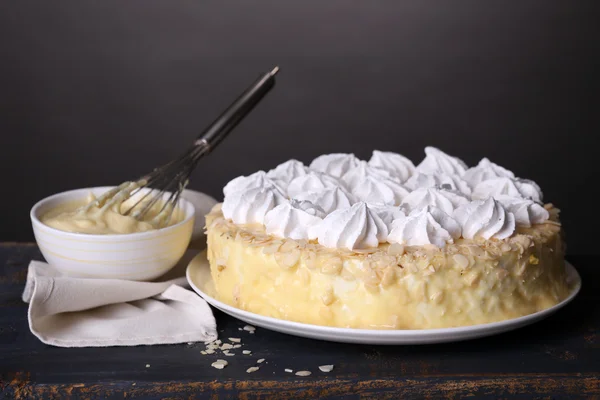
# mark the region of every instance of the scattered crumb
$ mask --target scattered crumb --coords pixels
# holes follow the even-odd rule
[[[209,349],[207,350],[203,353],[209,354],[213,354],[216,352],[212,349]]]
[[[242,347],[242,345],[241,344],[237,344],[233,346],[234,349]]]
[[[146,364],[145,367],[148,368],[150,367],[150,364]]]
[[[293,370],[291,369],[285,369],[284,371],[288,373],[293,373]]]
[[[133,381],[132,386],[135,386],[136,384],[136,382],[134,382]]]
[[[256,328],[250,325],[247,325],[243,327],[243,330],[247,331],[251,333],[253,333],[256,329]]]
[[[242,331],[243,329],[242,328],[238,328],[238,331]]]
[[[223,354],[226,356],[233,356],[236,354],[232,353],[231,353],[227,350],[228,351],[223,351]]]
[[[295,373],[295,375],[300,376],[307,376],[311,375],[311,372],[309,371],[299,371]]]
[[[202,356],[203,355],[206,355],[208,353],[205,351],[201,351]]]
[[[221,345],[222,343],[222,341],[220,340],[216,340],[214,343],[218,345]]]
[[[242,353],[246,355],[252,354],[251,353],[251,351],[249,350],[243,350]]]
[[[190,345],[193,345],[193,342],[189,342],[186,344]]]
[[[239,338],[235,338],[231,337],[227,339],[229,339],[229,341],[236,343],[240,343],[241,341],[241,339]]]
[[[246,370],[247,373],[251,373],[256,371],[259,370],[259,367],[251,367]]]
[[[224,344],[220,347],[220,349],[225,351],[226,350],[232,349],[233,347],[234,346],[228,343],[226,343]]]
[[[265,360],[266,359],[262,358],[258,360],[257,359],[257,363],[261,363],[265,361]]]
[[[229,364],[228,363],[228,362],[224,360],[220,359],[211,364],[211,366],[217,369],[222,369]]]
[[[317,367],[323,372],[330,372],[332,371],[334,366],[332,365],[324,365]]]

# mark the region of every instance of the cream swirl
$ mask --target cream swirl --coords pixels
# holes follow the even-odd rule
[[[351,207],[356,201],[355,197],[341,187],[337,187],[332,189],[327,189],[316,192],[309,192],[301,193],[296,196],[296,199],[301,200],[306,200],[318,206],[328,214],[338,209],[347,208]]]
[[[404,211],[409,213],[415,210],[422,209],[428,206],[435,206],[451,216],[457,207],[464,205],[469,203],[469,199],[461,193],[440,188],[419,188],[412,192],[405,198],[401,204],[401,207]]]
[[[388,237],[388,242],[405,244],[411,246],[419,246],[431,244],[441,248],[445,247],[447,243],[452,243],[461,236],[461,228],[458,222],[449,215],[440,209],[434,206],[427,206],[421,209],[416,209],[407,216],[395,219],[392,223],[392,229]]]
[[[415,170],[415,167],[411,160],[397,153],[374,150],[368,164],[373,167],[380,169],[386,170],[401,182],[404,182],[412,176]]]
[[[286,186],[294,179],[300,176],[306,175],[309,171],[307,167],[301,162],[297,160],[292,159],[283,163],[279,165],[273,169],[267,172],[266,176],[272,180],[281,182],[281,184]]]
[[[365,176],[354,183],[351,192],[358,200],[373,204],[398,205],[405,197],[409,195],[410,191],[398,183],[387,178],[375,176]]]
[[[530,227],[534,224],[539,224],[549,219],[550,216],[548,211],[541,205],[531,200],[515,197],[503,195],[494,197],[497,201],[501,203],[506,210],[514,214],[517,227],[518,226]]]
[[[514,179],[515,175],[510,171],[492,162],[488,158],[483,158],[478,164],[478,165],[467,170],[462,177],[471,187],[475,187],[478,184],[486,180],[503,177]]]
[[[329,189],[333,189],[342,185],[342,182],[332,176],[322,173],[312,171],[307,174],[296,178],[291,181],[287,189],[288,195],[292,198],[296,198],[300,195],[307,192],[317,192]]]
[[[330,175],[335,177],[340,178],[349,170],[357,166],[360,160],[353,154],[339,153],[333,153],[319,156],[312,161],[309,167],[312,170]]]
[[[543,198],[543,194],[539,186],[535,182],[528,180],[502,177],[486,180],[476,185],[473,190],[472,197],[474,199],[485,199],[489,197],[495,197],[500,195],[504,195],[532,200],[536,202],[541,202]]]
[[[266,233],[281,237],[290,238],[295,240],[306,239],[316,239],[318,229],[325,216],[325,212],[317,206],[307,201],[290,200],[286,201],[272,209],[265,214],[264,221],[266,229]]]
[[[222,207],[222,211],[225,218],[230,219],[237,224],[247,224],[258,223],[262,224],[266,213],[286,200],[283,194],[274,187],[267,187],[256,187],[248,189],[244,189],[229,193],[225,197]]]
[[[363,202],[359,202],[347,209],[343,209],[337,210],[328,215],[323,221],[318,233],[318,242],[325,247],[336,248],[346,248],[350,250],[376,247],[382,242],[386,240],[388,233],[388,228],[384,221]]]
[[[513,213],[509,212],[503,207],[501,203],[491,198],[484,200],[478,200],[462,206],[456,209],[453,215],[455,219],[459,222],[462,228],[462,236],[467,239],[472,239],[478,236],[487,240],[492,239],[504,239],[511,236],[515,230],[515,217]]]
[[[399,181],[392,176],[388,171],[370,166],[367,162],[363,161],[359,161],[357,166],[349,170],[343,175],[341,179],[349,188],[353,188],[359,185],[362,180],[367,177],[373,177],[383,179],[396,180],[399,184]]]
[[[432,174],[433,173],[444,173],[450,175],[457,175],[461,176],[467,170],[467,166],[463,161],[456,157],[451,156],[434,147],[426,147],[425,150],[426,156],[424,159],[416,168],[419,172]]]
[[[437,173],[427,174],[416,172],[404,185],[412,190],[420,188],[441,187],[450,190],[458,191],[470,197],[472,191],[471,188],[467,182],[457,175],[451,175],[443,173]]]
[[[227,197],[230,193],[256,188],[273,187],[285,194],[284,188],[268,177],[264,171],[258,171],[248,176],[239,176],[227,183],[223,190],[225,197]]]

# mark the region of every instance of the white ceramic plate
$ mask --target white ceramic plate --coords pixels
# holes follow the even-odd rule
[[[239,309],[216,300],[213,296],[215,292],[208,262],[206,258],[206,252],[202,252],[191,261],[187,269],[187,279],[193,289],[210,304],[221,311],[247,323],[271,330],[297,336],[336,342],[367,344],[396,345],[411,345],[449,342],[472,339],[488,336],[512,330],[534,323],[550,315],[566,305],[577,295],[581,287],[581,278],[573,266],[567,262],[567,273],[573,289],[570,295],[560,303],[548,309],[529,315],[505,321],[464,327],[420,330],[377,330],[342,328],[329,327],[293,322],[260,315]]]

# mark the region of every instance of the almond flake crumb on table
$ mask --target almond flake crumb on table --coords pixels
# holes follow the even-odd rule
[[[251,351],[249,350],[244,350],[241,352],[245,355],[250,355],[251,353]]]
[[[251,367],[246,370],[247,373],[251,373],[259,370],[259,367]]]
[[[262,359],[257,360],[257,363],[262,363],[266,360],[264,358],[260,358]]]
[[[334,366],[332,365],[324,365],[317,367],[323,372],[331,372],[333,370]]]
[[[228,365],[228,362],[224,360],[220,359],[218,359],[218,360],[212,363],[211,366],[217,369],[222,369]]]
[[[293,370],[291,369],[285,369],[284,372],[291,373],[293,373]]]
[[[310,371],[302,370],[304,371],[299,371],[295,373],[295,375],[305,377],[303,376],[307,376],[311,375],[311,372]]]

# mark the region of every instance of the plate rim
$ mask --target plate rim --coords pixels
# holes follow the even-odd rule
[[[246,318],[255,320],[271,325],[275,324],[285,328],[290,331],[298,331],[297,336],[312,337],[301,334],[308,330],[321,335],[328,334],[343,339],[337,335],[352,336],[358,336],[365,335],[365,340],[370,336],[377,336],[378,340],[408,339],[418,337],[418,339],[430,339],[441,336],[481,333],[490,331],[500,333],[532,323],[536,322],[566,306],[581,292],[582,283],[581,276],[573,265],[569,261],[565,260],[568,278],[573,286],[570,294],[558,304],[538,312],[511,319],[489,323],[447,328],[417,329],[383,329],[345,328],[311,324],[292,321],[261,315],[232,306],[222,302],[207,294],[195,284],[191,276],[197,258],[204,257],[206,265],[210,268],[206,256],[206,250],[203,250],[190,261],[186,269],[186,279],[193,290],[209,304],[227,314],[237,319],[242,319],[230,314],[229,310],[234,313]],[[460,340],[456,337],[453,341]]]

